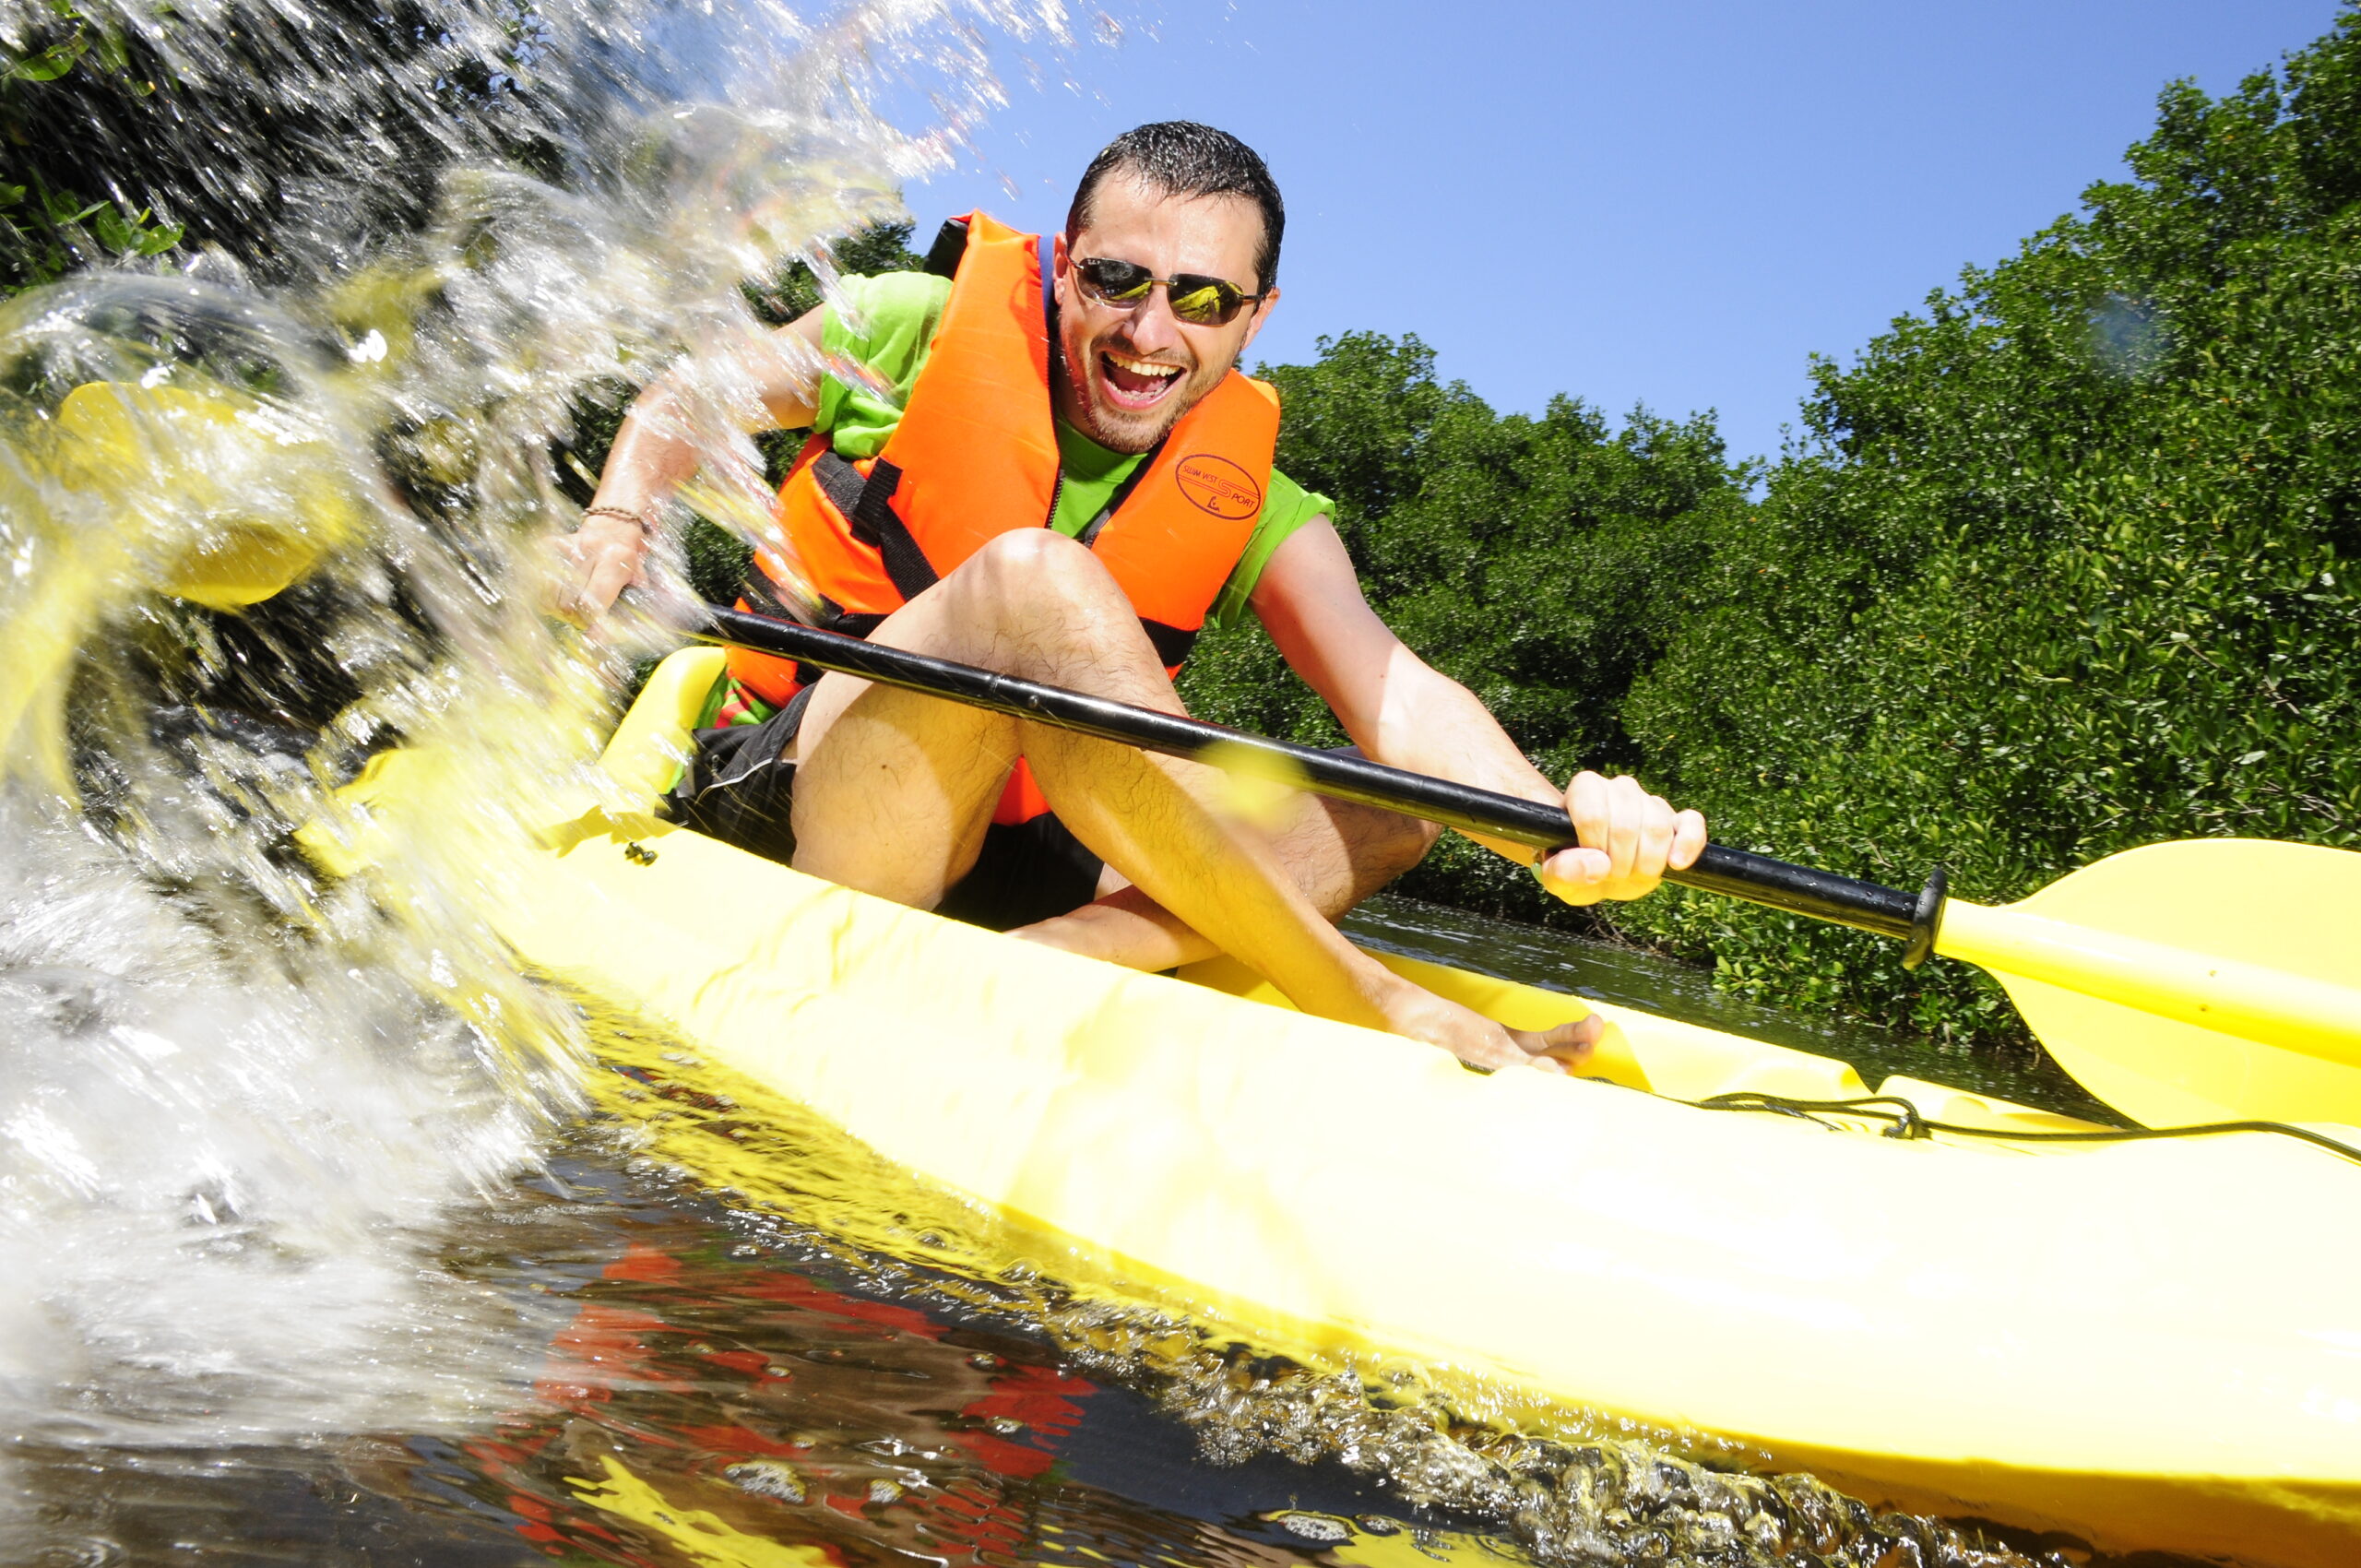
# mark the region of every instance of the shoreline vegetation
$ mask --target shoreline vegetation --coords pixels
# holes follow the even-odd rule
[[[1279,466],[1337,502],[1337,522],[1378,609],[1414,648],[1484,698],[1553,777],[1584,766],[1624,771],[1710,816],[1722,841],[1906,887],[1940,862],[1962,895],[2006,902],[2110,852],[2161,839],[2228,835],[2361,847],[2361,606],[2350,576],[2361,547],[2361,11],[2349,2],[2328,35],[2216,100],[2182,82],[2162,91],[2155,132],[2128,153],[2131,178],[2091,185],[2081,205],[1990,268],[1970,268],[1845,362],[1817,358],[1798,434],[1776,459],[1728,457],[1709,412],[1674,421],[1637,409],[1618,424],[1571,395],[1535,416],[1497,413],[1464,383],[1442,381],[1426,344],[1364,332],[1323,340],[1315,363],[1261,367],[1286,400]],[[51,34],[12,41],[0,94],[0,296],[86,265],[174,267],[207,244],[243,252],[229,181],[182,190],[200,90],[155,67],[144,51],[62,7]],[[1652,948],[1712,968],[1723,989],[1792,1012],[1869,1017],[1964,1049],[2035,1050],[1996,985],[1961,964],[1902,971],[1890,943],[1679,889],[1596,912],[1568,909],[1473,844],[1450,838],[1397,889],[1410,896]],[[1342,739],[1255,626],[1204,638],[1180,686],[1200,717],[1316,744]],[[882,227],[835,247],[845,271],[916,266],[908,227]],[[567,455],[595,473],[621,407],[614,386],[593,389]],[[801,264],[747,291],[763,315],[780,321],[818,301]],[[690,545],[700,587],[727,588],[744,547],[702,524]],[[146,118],[178,126],[169,158],[145,172],[118,166]],[[457,89],[463,111],[531,96],[492,71]],[[216,148],[227,163],[269,156],[257,132]],[[501,132],[536,164],[529,116]],[[330,118],[365,119],[367,104],[347,98]]]
[[[2216,100],[2182,82],[2164,89],[2155,133],[2128,152],[2131,179],[2091,185],[2082,204],[1990,269],[1970,268],[1845,363],[1818,359],[1798,438],[1773,463],[1728,462],[1708,415],[1676,422],[1637,410],[1617,428],[1572,398],[1534,417],[1495,414],[1465,385],[1440,383],[1424,345],[1357,333],[1326,343],[1316,364],[1269,368],[1286,400],[1280,466],[1339,503],[1338,520],[1379,611],[1412,647],[1489,701],[1554,777],[1585,765],[1632,771],[1678,803],[1705,810],[1721,841],[1906,887],[1944,863],[1955,892],[2008,902],[2108,853],[2163,839],[2235,835],[2361,847],[2361,14],[2348,7],[2329,35]],[[1770,1006],[1872,1018],[1960,1045],[2035,1050],[1998,985],[1964,964],[1902,970],[1890,943],[1683,889],[1589,913],[1557,907],[1497,857],[1451,838],[1398,890],[1437,901],[1645,944],[1714,968],[1719,986]],[[1235,634],[1202,644],[1182,689],[1201,716],[1315,742],[1335,738],[1260,637]]]

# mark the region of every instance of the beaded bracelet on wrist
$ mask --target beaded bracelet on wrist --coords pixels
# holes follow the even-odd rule
[[[641,511],[614,505],[596,505],[585,509],[583,517],[586,521],[592,517],[608,516],[635,523],[644,538],[653,540],[656,529]]]

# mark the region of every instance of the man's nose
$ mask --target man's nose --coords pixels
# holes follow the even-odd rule
[[[1134,348],[1144,355],[1151,355],[1176,345],[1181,340],[1177,318],[1171,311],[1166,288],[1157,284],[1133,309],[1129,333]]]

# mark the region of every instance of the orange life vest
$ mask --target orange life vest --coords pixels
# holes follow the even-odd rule
[[[777,541],[754,552],[761,575],[783,588],[800,576],[821,598],[824,623],[860,636],[1003,531],[1050,525],[1061,475],[1051,400],[1054,316],[1043,243],[971,214],[945,312],[896,430],[875,458],[849,461],[837,455],[826,433],[813,435],[779,491]],[[1125,592],[1170,673],[1179,666],[1250,540],[1264,501],[1278,427],[1278,399],[1272,387],[1233,371],[1178,422],[1082,536]],[[784,703],[804,682],[793,662],[733,647],[729,672],[765,702]],[[1021,764],[995,818],[1021,822],[1048,809]],[[768,609],[759,577],[740,608]]]

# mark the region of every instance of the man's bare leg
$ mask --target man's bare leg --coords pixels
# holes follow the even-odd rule
[[[1332,922],[1418,863],[1441,835],[1436,826],[1375,808],[1308,795],[1296,796],[1291,815],[1272,838],[1273,852],[1312,906]],[[1134,885],[1124,885],[1074,911],[1013,931],[1008,934],[1130,968],[1157,972],[1214,956],[1221,950]],[[1524,1050],[1573,1064],[1584,1059],[1604,1032],[1604,1021],[1594,1015],[1546,1032],[1510,1030]]]
[[[1267,837],[1273,853],[1314,909],[1331,923],[1419,862],[1440,835],[1434,826],[1371,807],[1300,793],[1287,802],[1287,815]],[[1123,966],[1156,972],[1211,957],[1220,949],[1122,878],[1112,873],[1101,887],[1114,886],[1092,903],[1066,914],[1020,928],[1010,934]]]
[[[1246,959],[1307,1011],[1423,1039],[1485,1067],[1534,1062],[1532,1051],[1496,1024],[1394,977],[1342,938],[1254,836],[1232,833],[1207,804],[1219,787],[1212,769],[831,673],[814,693],[797,745],[793,807],[798,869],[908,904],[931,908],[973,864],[1006,772],[1022,754],[1067,826],[1150,897],[1214,944]],[[1088,551],[1044,529],[1008,533],[884,623],[873,639],[1177,713],[1180,708],[1128,600]]]

